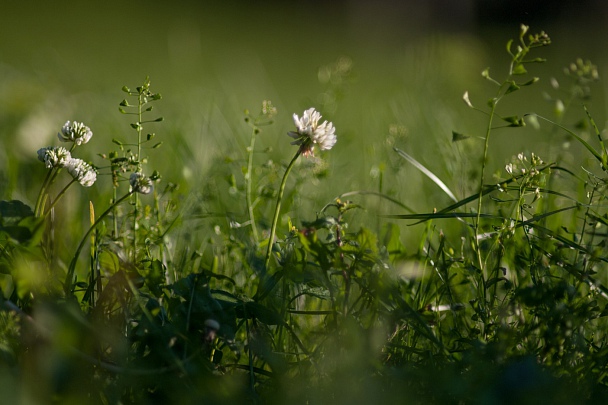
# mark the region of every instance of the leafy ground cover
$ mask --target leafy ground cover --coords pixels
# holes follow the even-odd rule
[[[391,123],[384,145],[387,162],[353,170],[368,174],[370,188],[353,187],[335,154],[355,153],[360,135],[342,131],[340,107],[348,102],[347,86],[357,78],[353,60],[342,56],[317,72],[324,91],[313,108],[295,112],[288,136],[276,124],[284,113],[267,100],[242,116],[208,115],[235,135],[226,153],[217,153],[202,173],[189,173],[196,186],[184,191],[162,172],[167,159],[197,159],[186,141],[162,135],[172,117],[159,115],[164,99],[148,78],[135,86],[124,86],[116,104],[125,128],[96,151],[96,130],[79,121],[66,121],[51,145],[38,144],[29,161],[13,164],[14,184],[26,183],[24,197],[0,202],[1,380],[6,398],[27,403],[386,403],[600,403],[605,401],[608,352],[606,337],[606,228],[608,221],[604,199],[608,154],[590,102],[600,73],[593,63],[579,59],[545,79],[551,86],[540,87],[538,73],[551,38],[522,25],[516,38],[507,43],[502,69],[484,69],[475,88],[459,89],[463,97],[441,102],[458,104],[475,119],[460,122],[426,99],[423,105],[437,114],[425,124],[429,130],[451,123],[453,151],[445,155],[446,167],[440,172],[401,144],[407,128]],[[496,158],[492,147],[524,129],[556,140],[550,161],[528,150]],[[541,106],[521,112],[521,101],[539,94]],[[406,166],[418,175],[398,179]],[[432,200],[434,209],[427,209],[419,200]],[[418,198],[428,188],[439,192]],[[433,85],[423,89],[433,95]]]

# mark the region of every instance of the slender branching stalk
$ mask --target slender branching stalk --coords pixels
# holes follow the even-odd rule
[[[272,222],[270,235],[268,240],[268,244],[265,259],[264,269],[268,272],[270,260],[272,253],[272,247],[274,243],[274,239],[276,234],[276,228],[278,221],[280,213],[281,203],[283,197],[286,184],[289,174],[303,150],[299,149],[298,150],[291,161],[287,167],[282,179],[279,190],[278,194]]]

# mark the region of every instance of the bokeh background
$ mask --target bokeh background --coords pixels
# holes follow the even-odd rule
[[[579,57],[597,64],[601,78],[608,67],[606,50],[608,7],[603,1],[417,0],[266,1],[108,1],[100,2],[3,2],[0,20],[0,198],[33,202],[45,169],[36,159],[36,149],[57,144],[56,133],[66,120],[84,121],[95,133],[93,140],[79,155],[101,166],[104,162],[96,156],[115,149],[112,138],[127,140],[133,135],[128,118],[118,112],[122,86],[135,87],[150,75],[153,90],[164,95],[154,110],[166,120],[149,128],[165,145],[147,152],[151,169],[159,170],[165,180],[179,184],[185,193],[197,192],[213,177],[238,171],[246,156],[250,130],[243,120],[245,108],[257,112],[263,100],[272,100],[279,113],[274,124],[258,137],[256,165],[269,160],[287,163],[295,151],[284,134],[293,128],[291,115],[314,105],[337,126],[338,143],[332,152],[321,154],[330,174],[321,187],[310,183],[312,205],[352,190],[379,189],[379,172],[383,180],[382,191],[424,213],[450,201],[438,188],[392,151],[395,146],[409,153],[435,173],[462,198],[467,194],[467,176],[474,176],[482,146],[477,141],[453,144],[451,130],[482,137],[484,117],[467,108],[460,98],[467,89],[474,103],[482,106],[495,90],[479,73],[486,67],[501,80],[510,62],[504,46],[508,39],[517,37],[521,22],[531,26],[531,33],[545,30],[554,43],[538,53],[550,62],[532,67],[531,74],[542,77],[539,86],[549,93],[551,76],[560,79],[563,68]],[[562,149],[563,137],[528,128],[493,135],[491,169],[499,171],[514,153],[533,150],[547,161],[559,158],[577,163],[577,148]],[[503,106],[504,116],[534,112],[551,114],[553,106],[543,100],[542,91],[525,91]],[[602,128],[606,117],[604,79],[594,89],[591,110]],[[347,63],[346,75],[326,74],[341,63]],[[103,176],[97,189],[86,190],[88,199],[105,189]]]

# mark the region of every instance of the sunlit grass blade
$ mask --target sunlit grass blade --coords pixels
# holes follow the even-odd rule
[[[448,195],[453,201],[458,202],[458,200],[450,189],[437,176],[411,156],[398,148],[394,147],[393,149],[402,157],[413,165],[424,174],[428,177]]]
[[[551,120],[540,115],[534,113],[526,114],[527,115],[534,116],[552,124],[565,131],[576,139],[602,164],[602,169],[607,170],[601,155],[588,143],[578,135],[571,130]]]
[[[521,175],[515,176],[509,179],[502,181],[499,184],[485,185],[481,193],[476,193],[456,202],[455,203],[432,214],[433,215],[441,214],[453,211],[482,197],[490,193],[504,189],[510,184],[525,176],[522,173]],[[537,170],[541,172],[554,167],[554,164],[549,164]],[[466,215],[458,214],[453,217],[475,217],[475,215],[470,216]],[[435,216],[435,217],[426,219],[420,218],[422,220],[416,223],[424,222],[429,219],[440,218]],[[402,219],[415,219],[411,217]],[[395,217],[403,218],[403,215]],[[428,216],[429,214],[418,214]]]
[[[602,167],[607,170],[608,166],[608,155],[603,139],[599,130],[593,118],[585,105],[583,107],[592,127],[594,128],[595,133],[598,138],[601,148],[602,153],[601,158]]]
[[[440,212],[439,212],[435,213],[409,214],[382,215],[384,217],[388,218],[403,219],[408,219],[421,220],[417,223],[435,219],[458,218],[474,218],[479,217],[477,213]],[[504,217],[498,215],[486,214],[481,213],[480,217],[484,218],[495,219],[504,219]]]

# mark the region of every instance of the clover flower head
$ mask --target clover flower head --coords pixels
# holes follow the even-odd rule
[[[94,168],[83,160],[75,158],[71,158],[66,165],[68,171],[70,175],[84,187],[88,187],[92,186],[96,182],[97,174]]]
[[[67,121],[61,129],[61,132],[58,133],[58,137],[60,141],[65,142],[72,142],[77,145],[81,145],[87,143],[91,138],[93,134],[89,127],[80,122],[72,121],[74,122]]]
[[[130,178],[131,192],[137,192],[143,194],[150,194],[153,190],[153,183],[151,179],[140,172],[136,172],[131,174]]]
[[[303,113],[302,117],[298,117],[298,115],[294,113],[293,118],[297,131],[291,131],[287,134],[296,140],[292,142],[292,145],[299,145],[301,153],[306,156],[314,156],[313,145],[318,144],[321,150],[330,150],[335,144],[337,140],[335,132],[335,128],[331,122],[325,121],[321,124],[318,123],[322,117],[320,113],[313,108],[310,108]]]
[[[37,150],[38,159],[44,163],[46,167],[50,169],[54,168],[58,168],[65,167],[68,162],[71,158],[71,154],[66,148],[62,147],[47,147]]]

